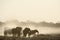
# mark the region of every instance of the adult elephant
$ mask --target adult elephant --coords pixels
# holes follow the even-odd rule
[[[13,28],[12,31],[13,36],[15,36],[19,37],[21,33],[22,28],[20,27],[15,27],[17,28]]]
[[[30,30],[28,34],[28,36],[29,38],[32,34],[33,36],[36,35],[36,33],[39,34],[39,31],[37,30]]]
[[[23,37],[26,37],[30,30],[30,28],[25,28],[23,31]]]
[[[17,36],[21,36],[22,27],[16,27],[17,32],[16,30],[17,33]]]
[[[12,35],[12,30],[10,29],[6,30],[4,30],[4,36],[8,36],[9,35],[7,34]]]
[[[17,34],[17,32],[16,28],[13,28],[11,32],[12,32],[14,38]]]
[[[7,36],[8,34],[11,35],[12,34],[15,38],[16,36],[19,37],[20,36],[22,28],[21,27],[18,27],[10,29],[4,31],[4,36]]]

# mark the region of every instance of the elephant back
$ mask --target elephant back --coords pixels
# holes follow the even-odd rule
[[[28,33],[30,30],[30,28],[25,28],[23,31],[23,32]]]

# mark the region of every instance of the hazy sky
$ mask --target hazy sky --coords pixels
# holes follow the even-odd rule
[[[4,21],[14,19],[18,19],[20,21],[24,21],[29,20],[39,22],[37,21],[42,21],[55,22],[60,21],[60,0],[0,0],[0,22],[1,20]]]

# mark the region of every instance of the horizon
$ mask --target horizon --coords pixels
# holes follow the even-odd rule
[[[2,21],[4,20],[0,20],[0,22],[4,22],[13,21],[24,22],[33,22],[38,23],[42,22],[51,23],[60,23],[60,21],[52,22],[53,21],[48,22],[50,21],[39,21],[27,20],[21,20],[13,19],[10,19],[6,20]]]

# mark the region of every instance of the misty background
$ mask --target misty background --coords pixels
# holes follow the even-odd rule
[[[22,27],[23,29],[27,27],[33,30],[36,29],[38,30],[40,34],[60,34],[60,23],[55,23],[51,22],[49,23],[44,21],[40,22],[36,23],[38,22],[30,21],[31,20],[24,21],[18,22],[20,21],[13,19],[15,20],[12,20],[4,22],[0,22],[0,35],[3,35],[4,31],[5,30],[14,28],[18,26],[18,27]]]
[[[42,34],[60,34],[60,0],[0,0],[0,35],[3,35],[3,31],[7,29],[10,29],[18,26],[21,27],[25,28],[26,27],[30,27],[32,29],[38,29],[41,35]]]

